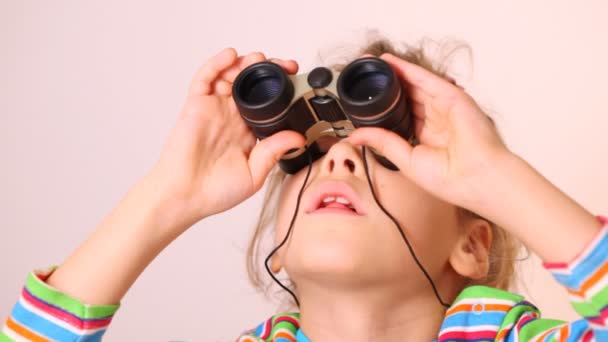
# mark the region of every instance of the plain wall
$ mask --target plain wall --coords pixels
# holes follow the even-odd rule
[[[82,242],[136,180],[153,164],[184,100],[186,88],[195,70],[206,58],[228,45],[243,53],[259,50],[270,56],[297,59],[303,72],[317,64],[317,53],[340,43],[358,43],[365,28],[377,28],[393,39],[412,43],[425,36],[437,39],[449,37],[465,40],[473,47],[473,69],[455,77],[494,116],[509,146],[567,193],[595,213],[606,213],[608,153],[606,95],[608,72],[606,1],[537,1],[241,1],[0,1],[0,192],[1,233],[0,317],[5,317],[16,300],[27,273],[34,268],[59,263]],[[233,340],[241,330],[252,327],[275,312],[275,306],[254,292],[245,279],[244,249],[261,204],[261,192],[234,209],[197,224],[162,253],[143,274],[125,298],[106,337],[110,341],[144,340],[149,341],[181,340],[198,341]],[[565,293],[541,267],[536,257],[519,264],[527,289],[523,292],[544,311],[544,317],[576,320]]]

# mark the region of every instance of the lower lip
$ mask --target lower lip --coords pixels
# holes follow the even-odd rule
[[[310,212],[310,214],[324,213],[325,214],[340,214],[345,215],[362,216],[357,213],[349,209],[348,209],[325,207],[326,208],[321,208],[317,209],[314,211]]]

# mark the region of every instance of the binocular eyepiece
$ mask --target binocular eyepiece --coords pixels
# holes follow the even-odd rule
[[[283,130],[296,130],[307,138],[307,146],[314,162],[326,153],[318,142],[325,137],[346,138],[354,128],[370,126],[381,127],[395,132],[407,140],[413,139],[413,116],[404,91],[397,77],[388,63],[376,57],[369,57],[356,60],[347,65],[340,73],[324,67],[318,67],[306,74],[290,76],[278,65],[270,62],[262,62],[251,65],[240,73],[233,84],[233,97],[242,117],[259,140]],[[309,159],[304,148],[288,151],[278,163],[285,172],[292,174],[297,172],[309,163]],[[376,155],[376,159],[388,168],[398,169],[384,157]]]

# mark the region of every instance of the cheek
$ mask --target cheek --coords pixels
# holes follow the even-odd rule
[[[304,270],[323,269],[334,272],[344,272],[367,269],[376,276],[380,274],[406,274],[417,268],[406,245],[392,220],[377,206],[370,192],[368,206],[373,209],[369,211],[369,220],[362,221],[361,227],[351,227],[360,234],[345,233],[336,221],[336,227],[322,227],[301,216],[304,209],[300,207],[295,229],[291,235],[288,248],[281,248],[276,254],[283,259],[285,251],[289,250],[287,263],[291,266],[291,270],[299,269]],[[441,201],[403,177],[396,177],[392,174],[378,174],[374,183],[376,194],[381,204],[399,223],[419,259],[428,271],[433,273],[440,272],[446,263],[457,236],[454,206]],[[286,235],[295,210],[297,199],[305,174],[297,174],[286,178],[282,185],[278,200],[275,230],[275,245],[279,244]]]
[[[456,217],[456,208],[452,205],[437,198],[405,178],[384,177],[385,181],[379,181],[376,185],[378,199],[387,211],[397,220],[417,255],[428,262],[440,264],[446,261],[458,237],[459,230]],[[392,229],[397,229],[392,221],[387,217]],[[402,237],[398,236],[404,246]]]
[[[291,176],[286,176],[280,189],[276,215],[276,224],[275,245],[282,241],[286,234],[295,211],[297,201],[297,197],[303,182],[304,176],[301,172]],[[303,211],[302,204],[300,205],[299,211]]]

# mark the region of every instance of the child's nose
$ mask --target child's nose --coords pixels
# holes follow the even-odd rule
[[[321,170],[322,173],[330,174],[335,176],[341,174],[362,176],[364,171],[359,149],[344,140],[339,140],[330,147],[322,161]]]

